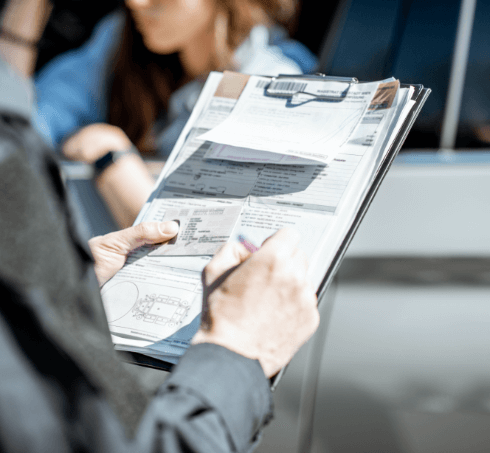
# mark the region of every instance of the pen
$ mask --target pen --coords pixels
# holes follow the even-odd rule
[[[254,253],[259,250],[259,247],[256,246],[245,238],[243,235],[239,235],[238,238],[239,241],[249,252]]]

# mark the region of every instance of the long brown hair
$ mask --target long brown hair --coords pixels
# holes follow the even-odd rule
[[[123,32],[121,44],[117,53],[109,101],[109,123],[121,128],[142,153],[150,154],[154,152],[152,140],[150,135],[151,127],[160,112],[166,108],[171,94],[188,80],[179,59],[178,54],[162,55],[155,54],[146,48],[141,35],[137,30],[129,10],[126,8],[126,21]],[[215,47],[210,59],[209,71],[216,70],[233,69],[233,52],[248,36],[252,28],[257,24],[262,23],[267,25],[276,23],[285,24],[293,17],[296,10],[296,0],[215,0],[219,11],[215,23]]]

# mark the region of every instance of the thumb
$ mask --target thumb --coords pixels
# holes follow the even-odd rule
[[[175,221],[162,222],[164,223],[152,222],[144,222],[129,228],[127,228],[118,232],[121,244],[124,244],[125,252],[129,252],[136,248],[146,244],[154,244],[166,242],[176,236],[179,230],[179,226]]]

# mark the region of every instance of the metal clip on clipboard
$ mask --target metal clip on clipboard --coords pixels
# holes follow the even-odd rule
[[[291,97],[297,94],[304,94],[309,95],[319,100],[334,101],[342,101],[346,96],[351,86],[358,83],[358,79],[356,78],[329,76],[319,73],[311,75],[284,75],[282,74],[276,77],[273,77],[270,83],[266,89],[266,95],[278,97]],[[337,96],[327,95],[321,95],[304,91],[307,87],[306,81],[319,81],[332,82],[347,83],[348,87]]]

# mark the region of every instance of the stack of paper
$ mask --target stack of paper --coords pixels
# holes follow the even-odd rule
[[[271,78],[227,73],[212,73],[206,83],[199,100],[157,183],[153,194],[136,221],[178,220],[182,226],[177,239],[173,244],[142,248],[133,253],[122,270],[103,287],[102,295],[114,343],[117,349],[141,353],[174,364],[187,348],[198,327],[202,296],[201,271],[219,247],[227,241],[245,240],[259,247],[266,238],[282,227],[294,227],[302,233],[302,247],[310,258],[310,277],[316,287],[320,285],[356,216],[369,189],[414,103],[412,99],[413,87],[402,88],[397,80],[343,85],[323,80],[283,80],[269,93]]]

